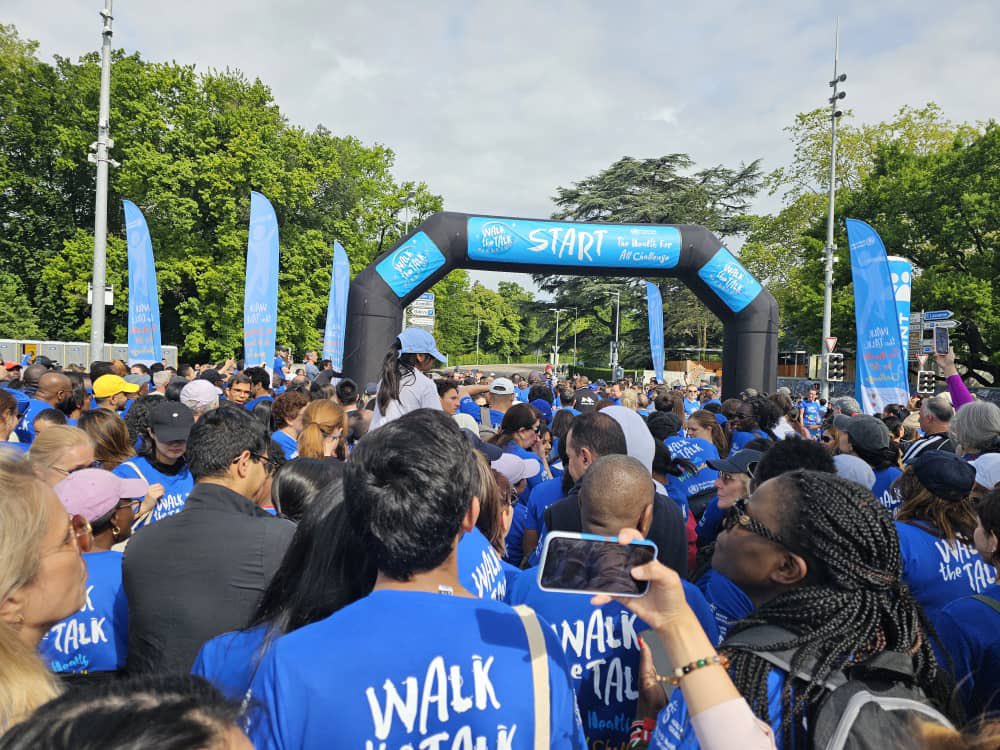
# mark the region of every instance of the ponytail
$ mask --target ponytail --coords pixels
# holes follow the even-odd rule
[[[404,378],[409,378],[409,382],[413,382],[415,378],[416,354],[400,354],[402,343],[397,338],[383,360],[376,400],[380,412],[384,415],[390,403],[399,399],[400,391]]]

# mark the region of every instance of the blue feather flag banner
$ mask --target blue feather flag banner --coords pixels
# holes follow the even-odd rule
[[[646,281],[648,316],[648,321],[651,355],[656,378],[658,383],[664,383],[665,352],[664,347],[662,297],[657,285]]]
[[[348,297],[350,284],[350,269],[348,256],[340,243],[335,241],[334,246],[331,284],[323,347],[323,358],[331,361],[333,369],[337,372],[342,372],[346,326]]]
[[[263,366],[271,373],[275,353],[278,297],[279,255],[279,235],[276,215],[270,202],[260,193],[252,192],[246,271],[244,310],[244,358],[246,367]]]
[[[161,336],[157,280],[150,234],[143,214],[132,201],[123,201],[126,229],[129,296],[127,345],[129,364],[143,364],[148,366],[162,361]]]
[[[901,343],[899,316],[885,247],[877,232],[865,222],[853,219],[846,219],[851,261],[857,334],[856,394],[865,414],[881,414],[887,404],[907,404],[909,396],[907,354]]]

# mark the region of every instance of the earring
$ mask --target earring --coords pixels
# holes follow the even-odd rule
[[[15,621],[14,625],[15,629],[19,629],[23,626],[25,618],[23,614],[19,613]]]
[[[113,535],[117,537],[119,535],[121,530],[116,524],[112,523],[111,525],[111,529],[113,533]]]

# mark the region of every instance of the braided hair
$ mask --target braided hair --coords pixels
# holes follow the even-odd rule
[[[801,746],[808,739],[801,719],[825,694],[824,685],[833,672],[861,663],[884,651],[898,651],[912,656],[916,682],[942,710],[947,710],[949,693],[943,673],[939,669],[927,634],[933,632],[907,586],[901,582],[902,566],[898,537],[893,521],[866,488],[830,474],[800,470],[776,477],[785,507],[777,533],[791,545],[789,549],[807,560],[808,574],[802,585],[780,594],[733,627],[732,634],[762,624],[777,625],[795,634],[791,639],[765,647],[769,651],[795,649],[790,672],[795,673],[814,660],[811,682],[785,679],[782,696],[782,731],[785,747]],[[769,663],[749,650],[731,649],[731,678],[757,715],[770,724],[768,692]]]

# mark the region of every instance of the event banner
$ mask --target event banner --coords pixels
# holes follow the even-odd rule
[[[881,239],[873,228],[863,221],[847,218],[846,223],[850,247],[857,334],[857,375],[856,386],[857,398],[866,414],[880,414],[886,404],[908,404],[909,392],[906,353],[901,345],[899,320],[886,252]]]
[[[911,303],[912,282],[913,278],[912,265],[908,259],[897,256],[890,256],[887,258],[899,319],[900,335],[901,343],[904,353],[908,358],[909,346]]]
[[[648,225],[585,224],[523,219],[504,219],[484,217],[469,217],[467,226],[468,259],[516,264],[633,269],[649,268],[666,269],[675,267],[679,261],[681,249],[681,234],[675,227]]]
[[[123,200],[126,228],[129,295],[128,320],[128,363],[150,365],[161,362],[162,356],[158,288],[151,240],[147,224],[141,211],[132,201]]]
[[[278,295],[279,257],[279,236],[276,215],[269,201],[263,195],[251,191],[251,206],[246,271],[244,310],[244,357],[246,367],[263,366],[271,373],[275,353]]]
[[[330,360],[334,371],[342,372],[349,288],[351,279],[349,261],[347,254],[339,242],[334,242],[332,274],[323,347],[323,358]]]
[[[648,317],[648,327],[649,331],[651,355],[657,383],[663,383],[665,361],[663,315],[662,296],[656,284],[650,282],[646,282]]]
[[[402,245],[395,249],[392,253],[377,264],[376,271],[401,300],[446,263],[446,258],[431,238],[422,231],[416,233]]]

